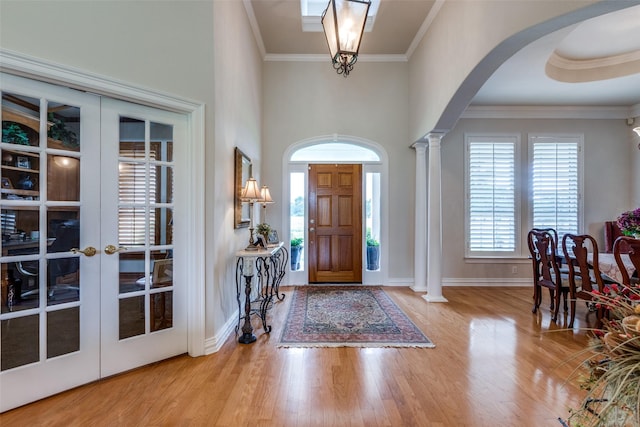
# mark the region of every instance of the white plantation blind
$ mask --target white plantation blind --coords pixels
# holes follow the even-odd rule
[[[145,244],[145,231],[149,229],[149,239],[153,243],[155,232],[155,215],[150,214],[147,222],[146,216],[148,211],[147,204],[147,196],[152,200],[155,196],[156,180],[156,171],[155,167],[149,167],[149,180],[146,179],[147,162],[121,161],[119,165],[119,246],[140,246]],[[121,149],[120,155],[129,159],[139,158],[144,161],[144,152]],[[150,160],[156,159],[153,150],[150,154]]]
[[[580,192],[579,165],[580,141],[579,137],[565,137],[561,138],[549,137],[532,137],[533,164],[532,169],[532,205],[533,227],[545,228],[551,227],[557,230],[560,239],[565,233],[578,233]]]
[[[468,223],[468,252],[483,252],[487,255],[494,253],[501,253],[503,257],[508,252],[513,253],[516,249],[516,138],[506,137],[502,138],[475,138],[471,137],[467,139],[468,157],[467,167]]]

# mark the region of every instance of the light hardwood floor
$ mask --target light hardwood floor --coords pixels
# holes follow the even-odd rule
[[[578,404],[583,394],[571,374],[580,360],[565,363],[586,345],[588,338],[585,330],[596,320],[579,302],[574,331],[562,330],[567,321],[562,315],[557,326],[550,321],[548,292],[544,294],[542,314],[531,314],[532,292],[531,288],[443,288],[449,303],[428,303],[410,289],[390,287],[384,289],[436,345],[434,349],[397,348],[358,349],[354,348],[289,349],[275,347],[289,304],[288,296],[271,311],[272,334],[265,336],[258,322],[254,322],[258,341],[250,345],[237,344],[232,336],[218,353],[198,358],[181,356],[96,382],[5,413],[0,415],[0,426],[404,426],[560,426],[557,417],[567,417],[567,408]],[[283,288],[289,297],[293,288]]]

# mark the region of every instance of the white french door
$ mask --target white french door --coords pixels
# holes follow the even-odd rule
[[[184,280],[180,280],[184,256],[179,192],[172,191],[178,184],[175,171],[181,161],[176,145],[186,142],[187,129],[185,116],[111,100],[69,89],[0,73],[1,110],[3,130],[0,151],[2,178],[0,205],[2,234],[0,267],[0,412],[7,410],[106,376],[187,351],[186,304]]]
[[[177,185],[175,170],[180,150],[175,150],[177,145],[186,143],[187,121],[186,116],[105,98],[102,104],[102,209],[101,221],[104,256],[101,257],[103,282],[102,305],[103,318],[119,320],[103,322],[101,374],[106,376],[186,352],[187,346],[186,297],[185,280],[180,280],[178,264],[184,255],[174,248],[182,246],[183,224],[172,219],[179,217],[186,203],[180,203],[186,192],[174,192],[174,188],[185,188]]]
[[[100,130],[100,99],[96,96],[3,74],[0,78],[2,98],[1,109],[3,132],[0,148],[2,155],[2,190],[1,197],[2,237],[0,326],[0,410],[6,410],[91,381],[99,378],[100,346],[100,256],[90,256],[100,245],[99,211]]]

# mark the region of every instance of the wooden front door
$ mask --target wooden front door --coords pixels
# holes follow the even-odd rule
[[[309,278],[309,283],[362,283],[362,166],[358,164],[317,164],[309,167]]]

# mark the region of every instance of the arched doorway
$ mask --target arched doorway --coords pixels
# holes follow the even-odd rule
[[[388,183],[388,162],[387,153],[381,145],[367,139],[344,135],[331,135],[311,138],[294,143],[285,152],[283,158],[283,194],[288,195],[290,203],[288,208],[283,210],[282,224],[285,231],[285,241],[290,242],[292,261],[290,267],[289,284],[309,284],[309,257],[304,245],[309,241],[309,167],[313,164],[357,164],[362,166],[362,238],[360,243],[362,247],[362,284],[384,284],[388,273],[388,210],[387,205]],[[299,253],[300,259],[294,258]]]

